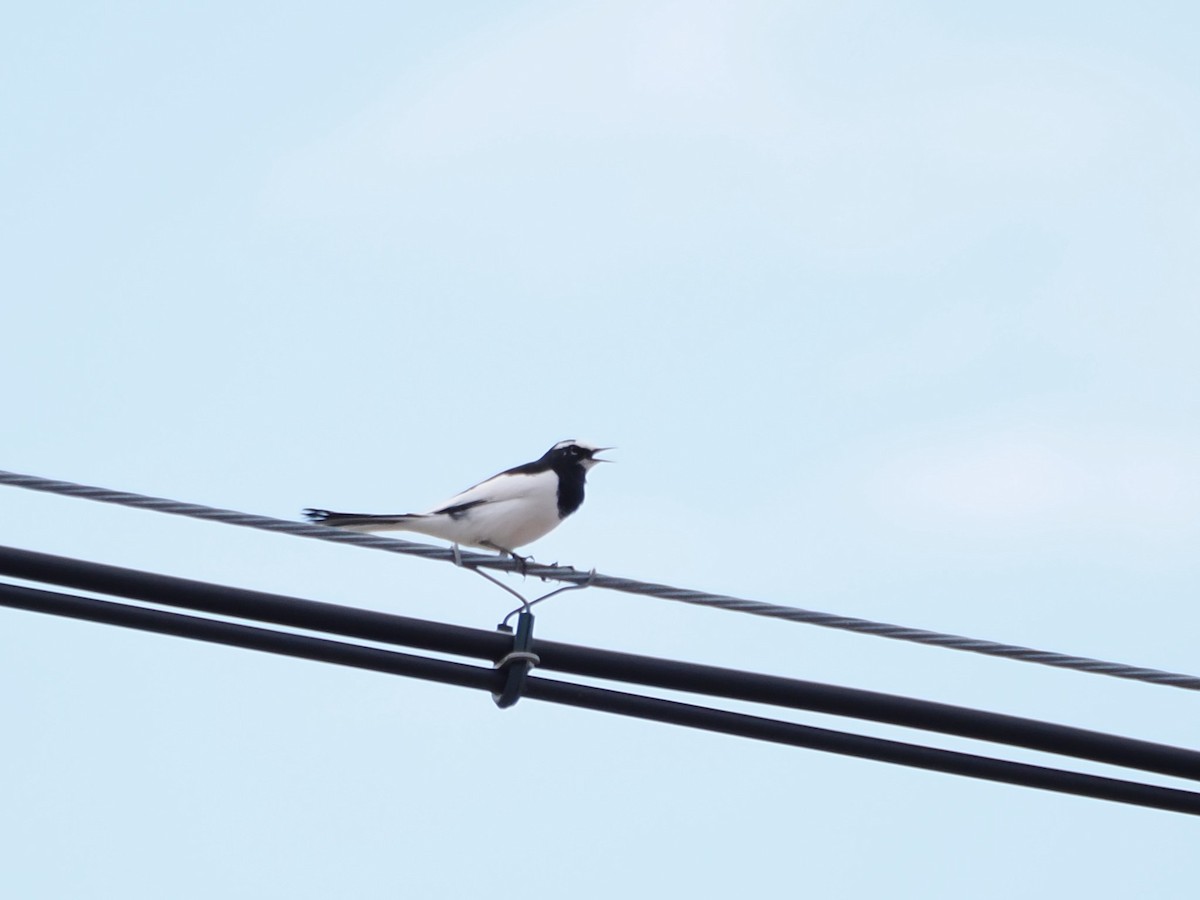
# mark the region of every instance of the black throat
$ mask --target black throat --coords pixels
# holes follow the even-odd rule
[[[551,466],[558,476],[557,505],[559,518],[564,519],[578,509],[583,503],[585,492],[586,469],[576,461],[562,461]]]

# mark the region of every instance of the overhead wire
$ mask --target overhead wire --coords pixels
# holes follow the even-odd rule
[[[838,715],[1005,744],[1200,781],[1200,752],[1024,718],[865,690],[536,639],[531,649],[538,655],[541,669],[749,702]],[[163,605],[381,643],[392,644],[498,662],[512,647],[512,638],[506,634],[246,589],[0,546],[0,575]]]
[[[516,560],[350,531],[139,494],[0,470],[0,484],[244,527],[450,562],[469,568],[520,571],[530,576],[575,584],[587,583],[594,587],[892,639],[1189,690],[1200,691],[1200,676],[1114,662],[852,617],[579,570],[569,566],[531,564],[523,565]]]
[[[853,734],[581,684],[531,677],[526,680],[524,696],[532,699],[900,765],[1187,814],[1200,816],[1200,793]],[[310,636],[9,584],[0,583],[0,605],[174,636],[495,692],[503,674],[497,670]]]

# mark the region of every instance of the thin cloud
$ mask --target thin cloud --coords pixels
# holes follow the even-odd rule
[[[871,489],[878,505],[892,517],[952,528],[965,523],[1011,528],[1077,527],[1088,530],[1143,530],[1148,526],[1194,528],[1200,503],[1200,449],[1192,441],[1132,432],[1112,433],[1000,428],[982,429],[972,435],[927,435],[918,443],[894,450],[876,467]]]
[[[1165,129],[1143,95],[1158,86],[1106,74],[1102,60],[1072,59],[1004,43],[964,44],[911,26],[905,35],[862,32],[863,52],[882,52],[889,90],[863,79],[879,79],[881,68],[833,56],[823,35],[848,25],[836,13],[728,3],[686,4],[670,2],[581,7],[543,18],[514,20],[475,35],[469,43],[437,49],[379,100],[279,163],[267,189],[268,205],[291,211],[394,207],[396,198],[435,179],[452,185],[456,171],[496,165],[510,178],[536,177],[536,160],[551,168],[566,156],[633,152],[651,173],[676,168],[681,150],[719,152],[722,168],[744,168],[785,198],[797,218],[820,217],[823,225],[806,239],[886,243],[886,234],[917,231],[931,216],[950,228],[956,215],[987,203],[1008,206],[1081,195],[1115,160],[1180,141],[1161,141]]]

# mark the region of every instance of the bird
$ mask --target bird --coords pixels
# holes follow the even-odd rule
[[[611,461],[595,455],[610,449],[571,439],[557,442],[537,460],[505,470],[453,496],[423,513],[377,514],[341,513],[311,507],[301,512],[312,523],[364,532],[393,531],[410,531],[450,541],[456,545],[491,550],[522,562],[527,558],[517,555],[516,549],[544,537],[583,504],[587,472],[598,463]]]

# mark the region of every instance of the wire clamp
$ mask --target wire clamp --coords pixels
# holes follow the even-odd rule
[[[497,706],[502,709],[511,707],[520,699],[529,671],[540,663],[540,657],[532,651],[532,635],[534,615],[526,609],[519,614],[512,650],[495,663],[496,670],[505,672],[504,685],[499,693],[493,693],[492,697]],[[497,627],[501,632],[512,633],[511,628],[504,623]]]

